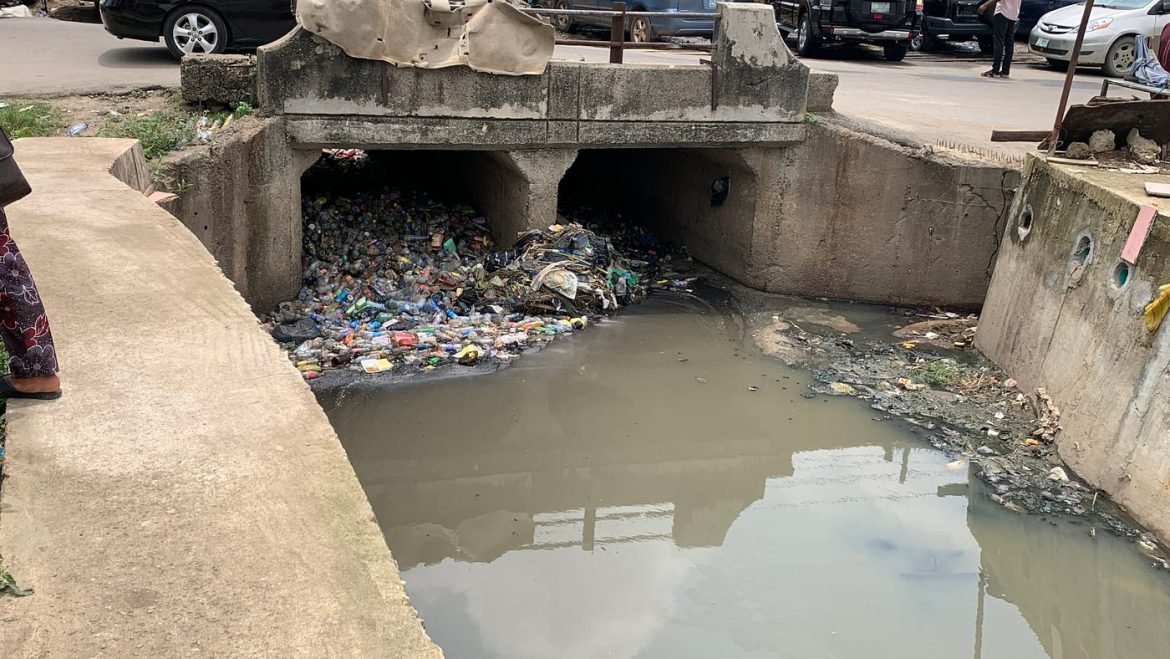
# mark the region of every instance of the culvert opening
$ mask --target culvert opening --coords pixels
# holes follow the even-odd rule
[[[303,281],[298,298],[282,303],[271,316],[274,337],[289,349],[291,357],[308,380],[336,371],[335,376],[384,373],[410,375],[446,368],[476,367],[491,369],[645,298],[651,285],[660,285],[670,248],[640,232],[571,212],[559,220],[555,212],[557,176],[542,182],[530,156],[484,151],[357,151],[345,149],[328,152],[302,176]]]
[[[1032,230],[1034,219],[1034,213],[1031,206],[1027,204],[1021,212],[1017,221],[1017,228],[1018,236],[1021,241],[1026,240]]]
[[[1131,267],[1128,263],[1119,260],[1115,265],[1111,272],[1110,279],[1110,283],[1113,289],[1120,290],[1124,289],[1129,283],[1131,279]]]
[[[1082,266],[1087,264],[1091,260],[1093,248],[1093,243],[1091,237],[1087,235],[1082,235],[1077,238],[1071,257],[1073,265],[1078,266]]]
[[[721,149],[622,149],[618,150],[582,150],[560,183],[558,211],[564,216],[581,216],[600,222],[615,222],[629,230],[645,234],[684,251],[696,260],[732,276],[742,275],[749,261],[756,201],[755,178],[736,151]]]

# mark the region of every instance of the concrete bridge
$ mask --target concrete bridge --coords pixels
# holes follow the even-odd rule
[[[807,114],[811,90],[817,109],[826,109],[823,91],[836,81],[809,73],[782,42],[769,7],[746,3],[718,5],[721,27],[708,65],[617,65],[552,61],[540,76],[497,76],[463,69],[421,70],[348,57],[337,46],[300,29],[259,52],[256,68],[257,94],[265,119],[206,149],[190,151],[172,173],[190,187],[174,211],[210,250],[253,307],[262,312],[297,294],[301,271],[300,177],[326,147],[393,151],[404,172],[422,173],[409,183],[437,186],[482,211],[499,242],[509,244],[519,231],[554,224],[560,196],[573,193],[640,220],[665,237],[687,245],[693,257],[755,288],[782,293],[872,301],[976,307],[983,299],[1007,201],[1001,191],[1016,175],[1004,167],[931,154],[837,127]],[[713,204],[711,190],[716,181],[730,185],[726,199]]]

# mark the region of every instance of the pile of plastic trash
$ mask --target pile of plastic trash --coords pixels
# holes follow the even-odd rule
[[[484,219],[468,206],[441,204],[419,193],[404,194],[385,188],[348,195],[306,196],[303,202],[305,273],[298,300],[282,303],[266,324],[276,340],[290,347],[290,356],[306,379],[314,379],[327,369],[348,368],[371,373],[406,373],[454,364],[504,363],[559,336],[582,329],[595,320],[647,295],[647,277],[657,272],[660,261],[656,242],[632,230],[627,237],[640,259],[626,258],[608,238],[572,222],[522,234],[511,248],[501,251],[494,246]],[[660,280],[667,289],[685,287],[691,280]]]

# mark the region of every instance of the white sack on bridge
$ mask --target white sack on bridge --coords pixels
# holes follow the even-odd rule
[[[538,75],[543,73],[553,51],[555,35],[552,27],[524,13],[506,0],[468,0],[464,5],[454,5],[448,0],[298,0],[297,16],[301,26],[337,45],[351,57],[386,61],[397,65],[433,69],[464,65],[480,72],[509,75]]]

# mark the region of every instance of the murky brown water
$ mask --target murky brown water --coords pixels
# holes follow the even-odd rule
[[[350,455],[430,634],[450,657],[565,658],[590,657],[765,657],[1138,659],[1170,656],[1170,583],[1125,542],[1102,533],[1091,539],[1084,527],[1019,516],[991,504],[974,480],[896,422],[877,422],[868,407],[854,399],[802,399],[806,377],[758,355],[736,322],[691,302],[655,298],[614,320],[551,346],[499,374],[424,383],[379,392],[322,399]]]

